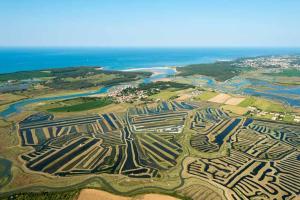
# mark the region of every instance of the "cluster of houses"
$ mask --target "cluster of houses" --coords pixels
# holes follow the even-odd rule
[[[272,57],[264,57],[250,58],[242,60],[239,64],[241,66],[246,66],[255,68],[259,68],[267,66],[267,67],[284,68],[294,67],[295,68],[300,68],[300,65],[295,62],[299,60],[299,57],[295,56],[283,56],[277,57],[279,56],[274,57],[270,56]]]
[[[270,117],[271,115],[271,120],[276,121],[284,121],[282,120],[286,117],[285,114],[281,113],[273,112],[261,111],[263,110],[258,109],[255,107],[249,106],[248,109],[251,112],[249,113],[258,117],[264,117],[269,115]],[[293,119],[293,122],[300,123],[300,116],[296,115],[292,115]]]
[[[300,123],[300,116],[295,116],[294,118],[294,122]]]
[[[131,85],[123,85],[115,87],[113,90],[110,91],[108,96],[112,97],[119,103],[131,103],[137,100],[142,100],[147,98],[148,97],[147,92],[146,92],[142,90],[134,90],[134,92],[124,94],[124,92],[123,91],[129,88],[133,89],[137,88],[135,86]]]
[[[193,96],[197,96],[201,95],[204,91],[200,90],[196,90],[192,91],[191,95]]]

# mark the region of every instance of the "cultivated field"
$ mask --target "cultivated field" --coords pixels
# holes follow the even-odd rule
[[[216,103],[224,104],[229,105],[237,105],[244,101],[246,99],[243,97],[232,97],[232,96],[228,94],[221,93],[209,99],[208,100],[208,101]]]

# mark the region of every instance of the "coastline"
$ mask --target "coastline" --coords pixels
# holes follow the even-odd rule
[[[55,68],[62,68],[72,66],[99,66],[103,67],[107,70],[128,70],[136,68],[142,69],[145,68],[153,68],[150,66],[183,66],[196,63],[210,63],[221,60],[233,60],[238,58],[264,56],[277,55],[300,54],[300,48],[245,48],[222,47],[208,48],[202,47],[190,48],[186,47],[176,48],[157,48],[153,47],[133,48],[67,48],[62,47],[58,48],[52,47],[50,48],[0,48],[0,74],[5,73],[10,73],[20,71],[27,71],[48,69]]]
[[[168,70],[173,70],[176,74],[177,72],[176,68],[180,66],[166,66],[164,67],[156,67],[140,68],[132,68],[121,70],[120,71],[130,72],[141,71],[152,72],[153,74],[154,75],[163,74],[163,71]],[[105,71],[105,68],[104,69]]]

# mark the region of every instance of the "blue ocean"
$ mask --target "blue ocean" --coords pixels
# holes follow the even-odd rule
[[[242,57],[248,57],[274,55],[283,55],[300,54],[300,48],[0,48],[0,73],[6,73],[18,71],[43,69],[74,66],[100,66],[110,70],[121,70],[137,68],[145,68],[169,66],[181,66],[198,63],[207,63],[219,60],[230,60]]]

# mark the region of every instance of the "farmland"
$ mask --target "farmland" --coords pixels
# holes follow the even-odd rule
[[[210,91],[206,91],[202,93],[196,97],[194,98],[198,100],[204,100],[202,101],[207,100],[208,100],[216,96],[218,93]]]
[[[260,98],[256,97],[249,97],[244,100],[244,101],[239,104],[239,106],[244,107],[250,106],[254,106],[262,110],[273,112],[285,112],[286,110],[285,106],[279,103],[275,102]]]

